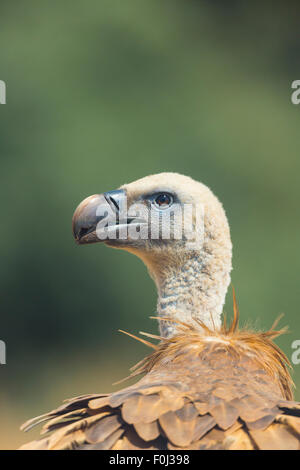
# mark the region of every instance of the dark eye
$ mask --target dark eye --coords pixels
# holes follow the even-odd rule
[[[165,193],[161,193],[157,195],[156,195],[154,199],[155,206],[161,209],[163,209],[167,208],[172,205],[173,201],[173,197],[169,194]]]

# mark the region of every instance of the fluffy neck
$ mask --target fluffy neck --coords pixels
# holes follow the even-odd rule
[[[194,325],[201,329],[197,320],[209,327],[218,330],[221,325],[221,318],[227,290],[230,282],[230,274],[232,267],[232,247],[227,219],[223,215],[221,224],[206,224],[205,237],[200,250],[186,251],[177,250],[176,256],[163,254],[165,256],[158,255],[155,260],[152,256],[151,261],[143,258],[156,284],[158,293],[157,316],[183,322]],[[159,320],[160,332],[163,337],[170,337],[176,333],[176,323]]]
[[[219,329],[221,325],[221,316],[226,294],[230,281],[231,257],[220,260],[215,257],[202,252],[203,253],[192,253],[180,267],[176,269],[168,269],[158,276],[153,275],[157,285],[158,294],[157,313],[158,317],[164,317],[199,326],[197,320],[214,329]],[[160,331],[162,336],[169,337],[173,335],[176,331],[176,323],[160,320]]]

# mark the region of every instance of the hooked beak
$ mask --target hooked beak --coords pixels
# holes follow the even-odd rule
[[[87,244],[100,242],[105,240],[100,238],[97,229],[98,223],[105,220],[105,225],[117,227],[115,226],[119,225],[120,215],[126,205],[126,192],[123,190],[115,190],[100,194],[93,195],[83,200],[76,209],[73,216],[72,223],[73,235],[77,244]]]

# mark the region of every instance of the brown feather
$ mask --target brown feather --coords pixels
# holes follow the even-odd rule
[[[179,446],[185,446],[191,443],[193,438],[196,420],[190,421],[183,421],[178,418],[177,414],[172,411],[170,411],[160,416],[159,421],[161,426],[165,433],[167,437],[174,445]]]
[[[118,415],[110,415],[99,420],[93,423],[85,431],[85,438],[89,443],[94,444],[102,442],[114,432],[121,427],[122,422]]]
[[[264,450],[299,450],[299,435],[298,437],[291,433],[285,425],[277,423],[270,426],[266,429],[262,430],[251,430],[250,433],[252,437],[256,443],[259,449]]]
[[[140,438],[146,441],[149,441],[154,440],[158,438],[160,434],[160,430],[157,421],[154,421],[149,423],[143,422],[135,423],[134,426],[136,431]]]
[[[177,449],[231,449],[298,448],[300,440],[300,404],[292,401],[292,382],[288,371],[289,363],[284,354],[271,340],[283,331],[254,332],[238,329],[238,311],[234,295],[234,318],[230,326],[224,325],[220,331],[213,331],[206,327],[203,331],[179,321],[177,334],[169,338],[152,337],[161,341],[156,345],[151,345],[154,351],[132,368],[132,376],[144,374],[143,378],[136,384],[114,393],[85,395],[69,400],[56,410],[27,422],[24,429],[44,422],[43,432],[51,434],[47,438],[28,444],[22,448],[75,449]]]
[[[210,410],[211,415],[215,418],[216,422],[220,428],[225,430],[232,426],[236,421],[238,418],[239,414],[237,409],[232,405],[224,400],[222,400],[221,403],[212,408],[211,412]]]
[[[95,444],[87,444],[80,447],[79,450],[110,450],[113,446],[123,434],[124,433],[124,429],[117,429],[116,431],[111,434],[104,440]]]

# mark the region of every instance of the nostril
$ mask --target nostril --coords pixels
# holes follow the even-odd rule
[[[119,212],[119,206],[116,200],[108,193],[104,193],[104,196],[107,202],[110,206],[113,211],[116,212],[116,211]]]
[[[110,199],[114,205],[118,212],[120,210],[119,206],[116,200],[111,196],[110,195]]]

